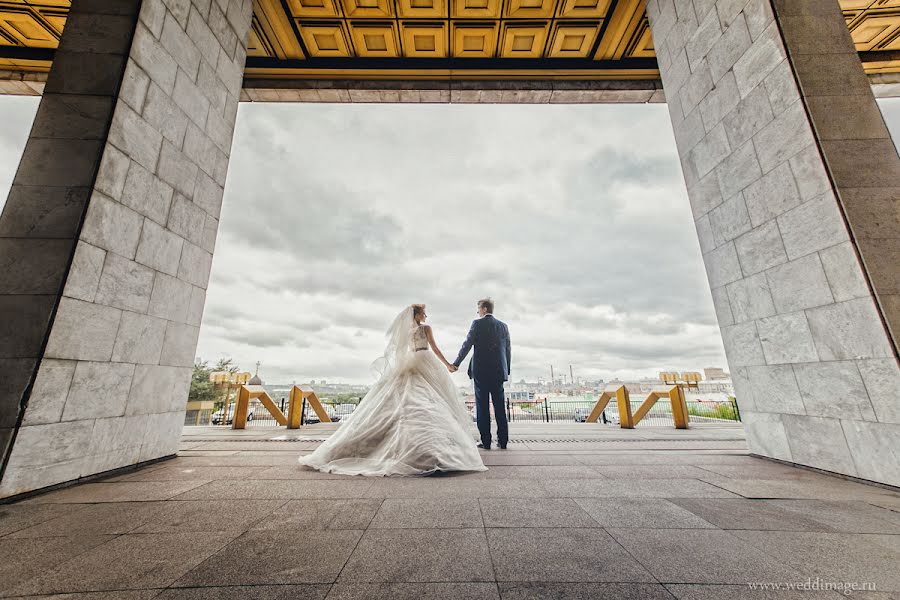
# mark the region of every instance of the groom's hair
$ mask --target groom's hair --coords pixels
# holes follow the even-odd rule
[[[488,314],[492,314],[494,309],[494,303],[492,299],[488,298],[480,299],[477,304],[479,308],[483,308]]]

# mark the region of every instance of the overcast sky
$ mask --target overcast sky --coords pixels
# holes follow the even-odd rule
[[[475,315],[475,300],[489,294],[496,302],[495,315],[509,324],[513,346],[513,380],[548,377],[550,364],[588,378],[655,376],[657,371],[726,365],[666,108],[662,105],[586,105],[582,106],[241,104],[198,353],[210,361],[228,355],[248,371],[258,359],[267,383],[316,380],[372,382],[370,365],[383,349],[383,333],[397,312],[410,303],[425,302],[438,343],[452,361]],[[0,96],[0,203],[4,202],[37,105],[36,99]],[[891,128],[900,125],[900,101],[881,104]],[[465,384],[463,371],[453,377]]]

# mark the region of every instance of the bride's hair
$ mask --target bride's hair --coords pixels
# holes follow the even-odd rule
[[[418,316],[424,313],[426,306],[425,304],[412,304],[413,313],[413,317],[414,319]]]

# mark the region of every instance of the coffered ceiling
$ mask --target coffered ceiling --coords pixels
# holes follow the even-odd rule
[[[659,78],[654,49],[643,0],[255,0],[246,71],[247,80],[356,78],[363,79],[560,79],[627,80]],[[19,71],[48,71],[64,25],[71,0],[0,0],[0,69]],[[869,73],[900,73],[900,0],[840,0],[851,33]]]

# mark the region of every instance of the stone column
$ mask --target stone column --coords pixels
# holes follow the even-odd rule
[[[0,220],[0,421],[4,452],[0,498],[173,454],[178,445],[214,246],[243,72],[253,0],[73,0],[72,8],[18,172]]]
[[[835,0],[648,0],[648,12],[669,109],[717,315],[752,453],[900,486],[900,372],[888,323],[897,330],[900,164]]]

